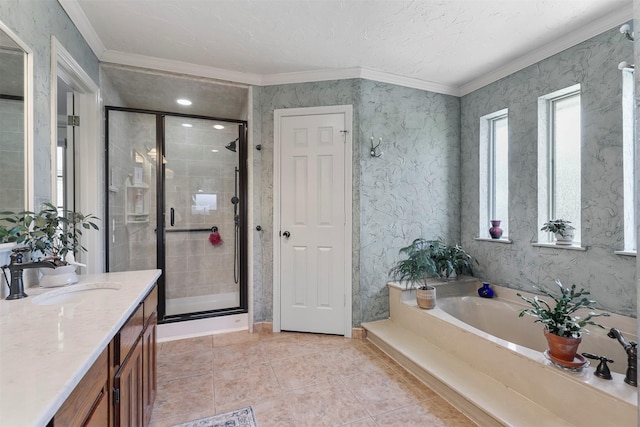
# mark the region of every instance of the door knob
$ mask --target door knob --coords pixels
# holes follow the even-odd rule
[[[289,231],[285,231],[284,233],[283,231],[283,236],[288,239],[289,237],[290,239],[290,233]]]

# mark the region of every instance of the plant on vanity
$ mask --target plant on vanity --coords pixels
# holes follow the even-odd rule
[[[61,215],[53,204],[46,202],[38,213],[26,212],[23,218],[24,224],[31,229],[25,242],[32,252],[38,251],[53,258],[60,261],[65,259],[69,253],[75,255],[81,251],[86,252],[86,248],[81,245],[82,230],[100,230],[94,221],[98,219],[92,214],[87,215],[77,212],[64,210]]]
[[[547,231],[555,234],[556,238],[556,243],[562,245],[569,245],[573,240],[575,229],[576,228],[571,225],[571,221],[560,219],[554,219],[556,220],[551,220],[545,223],[541,229],[541,231]]]
[[[5,228],[16,243],[26,245],[35,254],[42,254],[44,258],[51,260],[58,265],[67,265],[66,259],[70,253],[75,255],[81,251],[86,252],[86,248],[82,246],[80,241],[83,230],[100,230],[95,221],[99,219],[91,214],[87,215],[77,212],[65,210],[61,214],[53,204],[45,203],[39,212],[24,211],[19,213],[3,212],[2,215],[6,215],[3,220],[14,225],[10,228]]]
[[[526,315],[536,318],[535,322],[541,322],[545,328],[544,332],[548,342],[550,356],[553,361],[572,363],[576,355],[578,346],[581,342],[582,334],[588,332],[585,326],[590,325],[605,328],[591,319],[598,317],[606,317],[610,314],[605,312],[597,313],[591,311],[583,318],[574,314],[581,309],[595,310],[596,301],[589,299],[590,293],[583,288],[578,291],[575,284],[570,287],[564,287],[560,281],[556,279],[555,284],[560,288],[560,296],[556,296],[542,287],[536,288],[544,295],[553,299],[555,304],[553,307],[548,303],[537,296],[530,298],[518,293],[516,294],[532,307],[524,309],[519,313],[519,317]],[[557,347],[557,341],[561,341]]]
[[[23,235],[27,230],[23,225],[16,222],[17,218],[14,212],[8,211],[0,212],[0,244],[9,243],[15,243],[21,240]]]

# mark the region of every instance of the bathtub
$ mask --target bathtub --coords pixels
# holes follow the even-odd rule
[[[610,367],[614,380],[604,380],[593,376],[597,361],[590,361],[591,366],[576,372],[564,370],[552,364],[543,354],[547,346],[542,333],[542,326],[529,317],[518,318],[518,313],[525,306],[514,290],[492,285],[496,295],[495,299],[483,299],[476,295],[481,283],[474,279],[465,279],[453,282],[433,282],[437,290],[437,307],[429,311],[418,308],[415,302],[415,293],[406,290],[403,283],[389,282],[390,319],[363,324],[370,340],[424,382],[481,425],[523,425],[637,426],[637,389],[623,382],[627,364],[626,354],[617,341],[605,336],[610,327],[619,328],[628,340],[636,341],[636,320],[614,314],[609,318],[598,318],[607,330],[590,327],[590,335],[584,336],[579,351],[605,355],[616,361]]]
[[[437,300],[437,304],[443,311],[468,325],[488,334],[492,337],[505,341],[505,345],[513,344],[540,352],[544,352],[547,348],[547,342],[543,335],[543,324],[533,322],[535,319],[529,316],[517,317],[521,310],[530,307],[516,295],[517,292],[531,297],[529,293],[498,286],[494,286],[496,296],[492,299],[480,298],[477,294],[471,295],[445,296]],[[603,329],[593,326],[588,326],[589,334],[583,334],[583,338],[579,348],[579,353],[586,352],[597,355],[607,356],[615,362],[607,364],[611,371],[625,375],[627,366],[627,356],[623,348],[617,341],[610,338],[606,335],[611,327],[619,328],[627,340],[637,342],[635,319],[613,314],[611,316],[594,319],[606,327]],[[550,298],[542,296],[541,299],[551,302]],[[585,315],[584,311],[576,313],[582,317]],[[599,362],[591,360],[591,365]]]

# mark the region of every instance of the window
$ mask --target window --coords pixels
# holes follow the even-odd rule
[[[501,220],[500,226],[503,231],[502,239],[506,239],[509,234],[508,209],[508,110],[504,109],[480,118],[480,186],[479,237],[484,238],[489,238],[490,220]]]
[[[576,229],[574,239],[577,244],[581,241],[581,108],[580,85],[575,85],[539,98],[538,161],[538,230],[547,221],[553,219],[568,219]],[[553,242],[554,236],[546,232],[538,231],[538,242]]]
[[[637,252],[636,229],[636,220],[634,208],[635,204],[635,186],[636,182],[635,167],[635,144],[634,121],[635,112],[634,105],[634,70],[630,68],[622,68],[622,102],[623,124],[623,175],[624,197],[624,252]]]

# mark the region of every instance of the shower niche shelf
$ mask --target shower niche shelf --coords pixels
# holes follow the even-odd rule
[[[127,224],[145,224],[149,223],[149,186],[145,183],[137,183],[133,184],[128,181],[125,186],[126,190],[126,205],[125,212]]]

